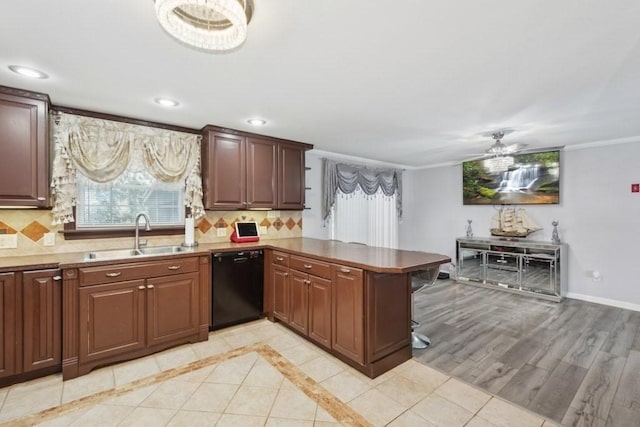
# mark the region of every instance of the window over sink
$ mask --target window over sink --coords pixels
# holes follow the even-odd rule
[[[126,171],[116,179],[107,183],[98,183],[77,172],[76,229],[119,227],[125,227],[133,225],[136,215],[140,212],[147,213],[153,226],[184,226],[185,211],[184,206],[184,183],[162,183],[145,171],[137,172]]]

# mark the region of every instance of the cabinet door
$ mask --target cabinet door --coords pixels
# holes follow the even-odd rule
[[[48,103],[40,100],[0,93],[0,205],[48,207],[49,198],[49,147],[47,131],[48,127]]]
[[[271,141],[248,137],[246,141],[246,149],[247,153],[246,170],[247,181],[246,186],[246,208],[276,208],[277,175],[276,171],[277,159],[277,144]]]
[[[16,373],[15,357],[16,351],[16,306],[15,283],[15,273],[0,273],[0,307],[2,311],[0,315],[0,378],[11,375]]]
[[[140,349],[145,348],[145,302],[146,288],[144,279],[83,287],[79,291],[79,362],[85,362],[121,354]]]
[[[273,313],[274,317],[286,323],[289,323],[289,301],[290,297],[289,286],[289,267],[273,264],[271,266],[271,281],[273,289],[274,298],[273,305]]]
[[[309,282],[307,274],[299,272],[295,270],[290,270],[290,302],[289,325],[300,332],[306,335],[308,334],[308,286]]]
[[[309,275],[309,337],[327,348],[331,348],[331,281],[326,279],[321,278]]]
[[[361,269],[332,265],[332,349],[337,352],[359,363],[364,365],[364,320],[363,316],[364,308],[364,294],[363,273]]]
[[[199,328],[199,311],[198,304],[199,276],[197,272],[178,275],[147,279],[147,303],[148,345],[151,346],[198,334]]]
[[[246,171],[245,154],[245,138],[237,135],[209,131],[206,138],[202,143],[202,169],[204,197],[204,205],[206,209],[230,210],[245,208]]]
[[[62,291],[60,270],[56,269],[26,272],[23,276],[23,371],[27,372],[47,367],[59,365],[61,361],[61,313],[61,301]]]
[[[279,144],[278,185],[278,209],[300,210],[304,209],[305,197],[305,150],[299,147],[285,144]]]
[[[555,256],[538,253],[534,255],[524,255],[522,258],[522,267],[521,271],[522,279],[522,287],[528,290],[539,291],[560,296],[559,287],[559,276],[557,266],[558,264]]]

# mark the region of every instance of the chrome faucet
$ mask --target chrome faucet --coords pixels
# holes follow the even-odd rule
[[[138,213],[135,219],[135,234],[134,251],[138,251],[141,246],[147,246],[147,240],[145,240],[141,243],[139,239],[139,221],[142,216],[145,220],[145,231],[151,231],[150,221],[148,215],[145,213]]]

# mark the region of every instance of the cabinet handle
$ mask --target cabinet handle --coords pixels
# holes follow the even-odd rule
[[[311,283],[310,280],[304,280],[304,283],[308,285]]]
[[[154,285],[147,285],[147,289],[153,289],[154,287]]]
[[[312,265],[306,264],[303,265],[305,269],[311,269],[312,267]]]
[[[285,259],[282,257],[278,256],[277,258],[276,256],[276,261],[282,261]]]
[[[181,268],[181,266],[179,265],[175,265],[177,266],[169,266],[168,269],[171,270],[177,270]]]
[[[53,276],[52,278],[54,281],[58,281],[62,279],[62,277],[58,275],[57,276]]]
[[[39,201],[43,201],[47,199],[46,198],[41,196],[39,197],[37,197],[38,202]]]
[[[347,268],[341,268],[340,271],[344,273],[348,273],[347,274],[351,272],[351,270]]]
[[[286,277],[290,274],[288,272],[283,274],[285,275],[284,276]]]
[[[105,275],[108,277],[117,277],[121,276],[122,273],[120,272],[115,272],[111,273],[106,273]]]
[[[145,286],[143,285],[141,285],[139,286],[138,287],[139,290],[144,290],[145,288]]]

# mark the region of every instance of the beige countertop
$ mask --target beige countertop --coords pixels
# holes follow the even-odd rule
[[[399,250],[326,240],[303,238],[289,238],[267,240],[251,243],[235,243],[229,242],[201,244],[192,250],[176,254],[155,256],[141,256],[115,260],[89,261],[84,260],[84,252],[5,257],[0,258],[0,272],[54,268],[71,268],[104,265],[116,263],[128,263],[187,256],[210,253],[241,250],[262,249],[270,249],[281,250],[295,254],[316,258],[328,262],[335,262],[376,272],[385,273],[402,273],[414,271],[450,262],[450,258],[444,255],[415,251]]]

